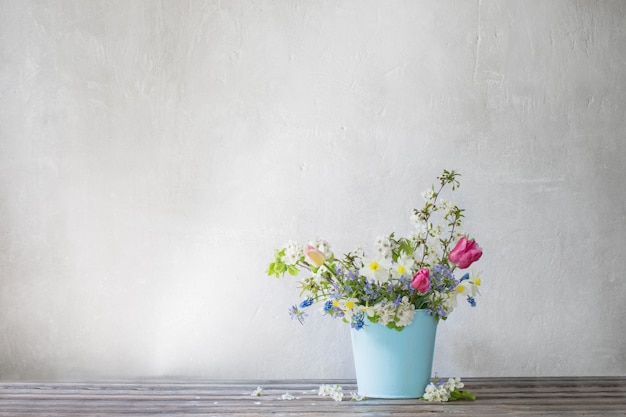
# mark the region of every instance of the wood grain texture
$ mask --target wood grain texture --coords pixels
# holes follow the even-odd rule
[[[466,388],[478,395],[475,402],[461,401],[437,404],[416,400],[390,400],[368,399],[358,402],[350,400],[350,392],[356,392],[355,381],[316,381],[312,380],[292,381],[210,381],[166,380],[44,383],[30,382],[0,382],[0,416],[14,417],[31,416],[172,416],[305,416],[309,417],[354,415],[364,417],[393,415],[401,417],[424,413],[455,416],[491,416],[500,415],[523,416],[604,416],[609,415],[626,416],[626,377],[569,378],[465,378]],[[327,397],[318,397],[317,392],[321,383],[339,383],[345,392],[344,402],[336,402]],[[264,390],[260,397],[250,395],[258,385]],[[297,398],[291,400],[280,399],[286,392]]]

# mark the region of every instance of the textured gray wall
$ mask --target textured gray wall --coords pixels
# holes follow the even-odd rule
[[[463,173],[458,202],[467,209],[467,227],[484,247],[482,295],[475,310],[463,305],[439,329],[434,370],[441,375],[469,376],[544,375],[626,375],[626,287],[623,270],[626,223],[626,2],[618,1],[231,1],[68,1],[0,0],[0,379],[61,379],[173,375],[214,378],[353,378],[348,329],[343,324],[313,315],[304,327],[288,319],[287,308],[298,299],[295,283],[263,276],[274,249],[292,238],[302,242],[322,236],[338,251],[366,247],[380,234],[409,230],[409,210],[420,203],[419,195],[445,167]]]

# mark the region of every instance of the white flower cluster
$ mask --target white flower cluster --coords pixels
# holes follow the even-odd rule
[[[396,325],[400,327],[407,326],[412,323],[415,313],[415,306],[410,302],[408,297],[404,296],[396,312]]]
[[[281,260],[287,265],[295,265],[299,261],[301,257],[303,252],[303,248],[299,245],[293,241],[289,241],[284,248],[285,254]]]
[[[332,250],[330,244],[325,240],[318,238],[312,241],[309,241],[309,245],[321,252],[326,258],[330,257],[332,254]]]
[[[410,222],[415,228],[410,237],[416,240],[425,240],[429,236],[433,238],[443,235],[447,228],[443,226],[448,224],[447,216],[459,208],[453,202],[439,198],[433,189],[431,188],[421,193],[424,200],[431,205],[432,212],[439,212],[439,216],[431,217],[427,223],[420,213],[414,211],[410,217]],[[440,248],[436,245],[428,245],[428,252],[424,255],[429,259],[437,259],[441,257]],[[456,241],[464,235],[459,223],[452,232],[451,240]],[[418,254],[421,257],[423,253]]]
[[[438,203],[438,208],[443,211],[448,212],[456,208],[455,204],[450,201],[442,199],[440,199]]]
[[[435,291],[429,296],[430,301],[434,304],[440,304],[444,309],[447,313],[449,315],[455,310],[458,304],[457,299],[458,291],[451,293],[446,293]]]
[[[425,392],[423,398],[429,401],[438,402],[447,402],[450,398],[451,394],[456,390],[459,390],[464,387],[464,384],[462,383],[460,378],[449,378],[446,382],[432,383],[432,382],[426,387]]]
[[[397,306],[392,303],[378,303],[374,306],[365,308],[365,312],[371,317],[378,316],[378,323],[385,326],[394,321],[398,327],[408,326],[413,320],[415,313],[415,308],[406,295]]]
[[[321,384],[318,391],[318,396],[327,396],[331,397],[334,401],[338,401],[338,402],[342,401],[343,397],[343,391],[342,387],[337,384],[332,385],[328,384]]]
[[[351,392],[351,401],[362,401],[367,398],[365,397],[367,396],[363,395],[357,393]]]
[[[435,191],[433,187],[430,188],[426,190],[421,193],[422,198],[426,201],[434,201],[436,195]]]
[[[376,251],[379,256],[386,258],[390,258],[392,254],[392,251],[396,249],[396,245],[388,238],[390,237],[382,236],[377,236],[375,243]]]

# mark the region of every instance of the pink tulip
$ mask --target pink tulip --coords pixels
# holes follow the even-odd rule
[[[427,293],[430,287],[429,274],[429,268],[422,268],[414,274],[413,279],[411,284],[414,289],[421,293]]]
[[[454,248],[449,254],[448,259],[462,269],[469,267],[474,262],[480,259],[482,255],[482,250],[475,240],[468,240],[464,237],[462,237]]]
[[[316,267],[321,266],[325,262],[326,258],[324,254],[320,251],[311,245],[307,245],[304,249],[304,253],[306,258],[309,263]]]

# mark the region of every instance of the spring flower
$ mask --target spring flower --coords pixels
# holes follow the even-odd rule
[[[355,330],[359,330],[363,328],[365,324],[364,321],[364,312],[358,312],[352,316],[351,323],[351,327],[355,329]]]
[[[343,397],[343,391],[342,387],[337,384],[331,385],[325,384],[321,384],[318,391],[318,396],[330,396],[334,400],[338,402],[342,401]]]
[[[411,285],[413,288],[421,293],[427,293],[430,287],[429,274],[430,272],[428,268],[421,268],[414,276]]]
[[[365,306],[363,310],[365,314],[369,317],[373,317],[376,315],[376,311],[375,306]]]
[[[378,323],[379,323],[385,326],[393,322],[396,314],[394,306],[392,303],[379,303],[374,306],[375,315],[378,316]]]
[[[263,389],[261,387],[257,387],[252,393],[251,395],[254,396],[261,396],[262,394]]]
[[[366,278],[373,279],[381,284],[389,280],[389,271],[390,264],[388,260],[383,258],[363,258],[363,266],[360,271],[360,274]]]
[[[289,313],[292,319],[296,319],[302,324],[304,324],[304,318],[308,315],[302,310],[294,305],[289,309]]]
[[[415,309],[407,296],[402,298],[402,302],[398,305],[397,309],[396,318],[396,326],[403,327],[409,325],[413,321],[415,313]]]
[[[310,264],[316,267],[320,267],[324,263],[326,259],[325,255],[320,251],[314,247],[310,245],[306,245],[304,249],[304,253],[305,257]]]
[[[448,258],[452,263],[457,264],[458,268],[464,269],[468,267],[482,256],[482,250],[475,240],[469,240],[463,236],[449,254]]]
[[[454,209],[455,207],[455,205],[450,201],[443,199],[439,199],[438,203],[437,204],[438,208],[446,212],[448,212]]]
[[[288,310],[291,317],[303,323],[312,304],[319,302],[323,314],[340,320],[357,330],[374,323],[400,330],[414,320],[415,309],[424,309],[436,320],[445,320],[456,307],[458,297],[463,296],[471,306],[475,305],[481,279],[472,273],[457,272],[468,267],[482,256],[482,250],[471,237],[462,231],[461,226],[464,221],[464,210],[449,201],[443,191],[447,187],[454,191],[459,185],[458,172],[445,170],[436,183],[422,194],[425,202],[422,208],[411,209],[411,228],[405,238],[393,233],[377,238],[371,255],[367,256],[360,247],[339,256],[332,252],[327,241],[317,238],[302,246],[290,241],[281,248],[274,250],[273,262],[268,265],[267,274],[279,278],[304,274],[299,283],[300,299]]]
[[[415,262],[412,257],[407,256],[404,252],[398,258],[396,263],[392,265],[391,274],[394,278],[406,277],[407,278],[411,276],[410,274]]]
[[[449,314],[457,307],[457,299],[456,294],[452,293],[446,293],[446,294],[442,296],[443,302],[442,300],[441,306],[445,311],[448,315]]]
[[[282,262],[287,265],[295,265],[300,259],[302,255],[302,248],[297,244],[291,241],[289,241],[284,247],[284,255],[282,258]]]
[[[435,402],[444,402],[464,399],[475,400],[475,395],[468,391],[461,391],[464,385],[460,378],[450,378],[446,381],[442,381],[437,378],[435,378],[426,388],[422,399]]]
[[[304,308],[308,307],[312,305],[314,301],[313,298],[307,298],[301,302],[299,306],[300,308]]]
[[[458,293],[464,295],[468,296],[475,297],[478,292],[478,290],[476,284],[470,281],[465,281],[461,283],[456,287]]]
[[[351,392],[351,401],[361,401],[365,399],[366,397],[357,393]]]
[[[470,297],[474,298],[479,293],[478,288],[481,282],[480,277],[476,276],[473,276],[469,274],[464,274],[456,288],[457,293]],[[471,300],[469,304],[472,304]]]
[[[443,387],[437,387],[434,383],[430,383],[426,388],[423,397],[425,400],[435,402],[443,402],[448,401],[449,397],[449,392]]]
[[[355,298],[343,298],[341,299],[335,299],[332,303],[332,310],[331,314],[335,315],[336,317],[340,317],[344,318],[346,322],[353,322],[353,316],[363,311],[363,308],[359,304],[359,299]]]
[[[437,195],[434,190],[432,186],[431,188],[430,188],[426,190],[421,193],[422,198],[426,201],[429,202],[433,201],[434,199]]]
[[[380,257],[387,257],[391,256],[392,252],[392,246],[391,241],[388,237],[384,236],[378,236],[376,239],[376,251]]]
[[[331,248],[329,243],[327,241],[318,238],[318,239],[310,241],[309,245],[313,247],[319,251],[327,258],[332,254]]]

